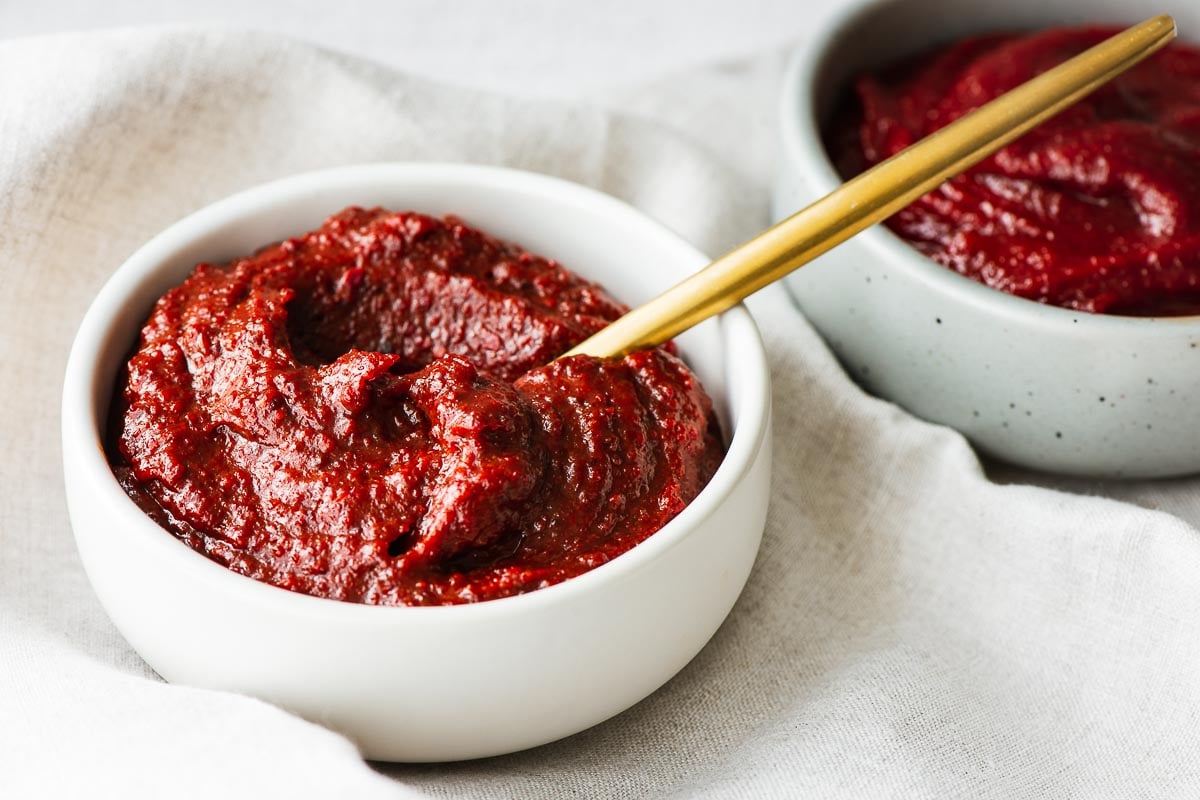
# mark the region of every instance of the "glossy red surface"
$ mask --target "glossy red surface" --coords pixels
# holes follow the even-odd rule
[[[887,225],[939,263],[994,288],[1037,301],[1086,311],[1138,315],[1169,315],[1200,312],[1200,50],[1176,42],[1011,145],[894,216]],[[888,157],[1006,91],[1114,34],[1115,28],[1054,29],[1029,35],[999,34],[966,39],[857,79],[854,102],[848,102],[829,129],[828,144],[843,174],[852,175]]]
[[[708,482],[723,454],[710,400],[689,368],[665,348],[605,361],[581,356],[545,364],[626,310],[599,287],[546,260],[449,219],[351,207],[329,219],[321,229],[225,265],[202,264],[156,304],[118,388],[111,459],[124,487],[156,520],[192,548],[244,575],[301,593],[373,604],[452,604],[490,599],[534,590],[585,572],[625,552],[673,518]]]

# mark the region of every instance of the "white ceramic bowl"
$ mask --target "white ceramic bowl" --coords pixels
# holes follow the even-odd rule
[[[221,262],[318,226],[327,215],[353,204],[456,214],[489,233],[515,241],[605,285],[626,302],[638,304],[708,262],[705,256],[658,224],[611,197],[561,180],[503,169],[458,165],[374,164],[307,174],[258,187],[207,207],[167,229],[135,253],[102,289],[83,321],[70,356],[63,397],[63,439],[67,496],[77,545],[94,590],[116,625],[140,655],[167,681],[252,694],[349,735],[371,759],[417,761],[465,759],[509,752],[552,741],[601,722],[650,694],[690,661],[722,623],[748,577],[763,531],[769,486],[769,380],[763,348],[750,314],[740,306],[678,338],[681,351],[712,395],[729,441],[728,453],[712,481],[685,511],[643,543],[590,573],[526,595],[457,607],[369,607],[294,594],[235,574],[194,552],[147,518],[124,493],[109,470],[101,445],[114,378],[154,300],[202,261]]]
[[[1011,296],[976,283],[929,260],[883,226],[874,227],[790,276],[787,284],[805,314],[821,332],[851,374],[869,390],[926,419],[959,429],[984,453],[1022,466],[1073,474],[1114,477],[1170,476],[1200,471],[1200,318],[1133,318],[1080,313]],[[1184,36],[1200,36],[1200,4],[1189,0],[1143,3],[1122,0],[857,0],[815,33],[812,43],[793,58],[784,85],[781,108],[781,155],[773,204],[774,218],[781,219],[842,183],[823,146],[819,128],[850,79],[859,72],[971,33],[1093,23],[1131,24],[1159,13],[1174,13]]]

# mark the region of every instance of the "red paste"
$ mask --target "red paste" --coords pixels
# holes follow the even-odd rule
[[[1200,312],[1200,49],[1175,43],[978,165],[889,219],[888,226],[937,262],[992,287],[1022,297],[1074,309],[1114,314],[1163,315]],[[877,73],[860,76],[855,85],[858,104],[849,103],[830,131],[830,148],[844,174],[851,175],[890,156],[1008,90],[1113,35],[1115,28],[1087,27],[1024,35],[1000,34],[965,39]]]
[[[224,265],[202,264],[156,303],[119,391],[113,464],[125,488],[155,519],[189,546],[235,571],[283,588],[323,597],[374,604],[449,604],[484,600],[535,590],[590,570],[635,546],[677,514],[708,482],[723,454],[710,401],[697,379],[675,355],[661,348],[607,361],[583,356],[549,362],[627,310],[597,286],[542,258],[449,219],[351,207],[328,220],[320,229]]]

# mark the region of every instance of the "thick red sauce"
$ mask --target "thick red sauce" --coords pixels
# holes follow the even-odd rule
[[[1079,310],[1117,314],[1164,315],[1200,312],[1200,49],[1175,43],[978,165],[898,213],[886,224],[940,264],[992,287],[1021,297]],[[849,102],[828,133],[829,146],[843,174],[852,175],[888,157],[1006,91],[1114,34],[1116,28],[1055,29],[1030,35],[997,34],[966,39],[856,80],[857,103]]]
[[[202,264],[155,305],[119,388],[112,462],[125,488],[154,518],[192,548],[243,575],[310,595],[374,604],[452,604],[498,598],[554,584],[603,564],[642,541],[677,514],[707,484],[723,454],[710,400],[691,371],[666,348],[612,360],[577,357],[547,363],[626,310],[599,287],[542,258],[448,218],[352,208],[333,216],[318,230],[224,265]]]

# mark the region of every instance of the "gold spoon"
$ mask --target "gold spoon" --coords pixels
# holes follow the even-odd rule
[[[598,357],[614,357],[660,345],[707,318],[725,310],[872,225],[882,221],[953,176],[959,174],[1165,46],[1177,35],[1173,17],[1163,14],[1135,25],[1010,91],[884,161],[728,253],[659,296],[624,315],[562,356],[586,354]]]

